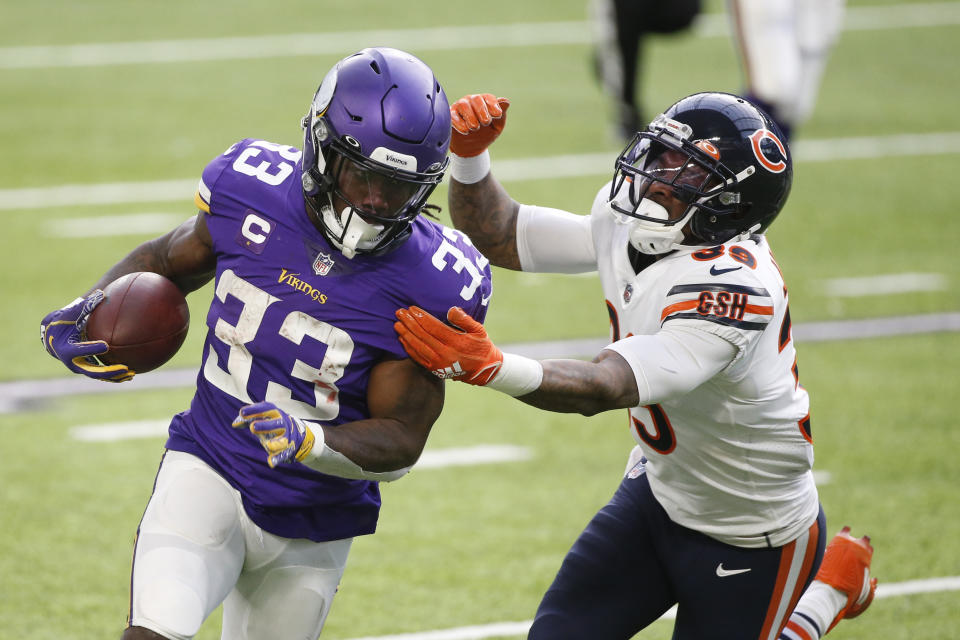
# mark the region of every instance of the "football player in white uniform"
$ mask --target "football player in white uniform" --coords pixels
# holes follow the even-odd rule
[[[687,31],[701,10],[702,0],[588,0],[587,4],[593,40],[593,60],[595,73],[602,89],[612,103],[617,141],[620,145],[630,139],[638,128],[643,126],[643,106],[640,97],[646,46],[651,34],[674,35]]]
[[[538,609],[529,638],[630,638],[678,603],[675,638],[819,638],[842,618],[857,615],[869,605],[876,587],[868,572],[872,553],[868,538],[854,539],[846,528],[826,548],[825,521],[812,475],[813,455],[808,396],[799,382],[785,285],[764,234],[787,200],[792,180],[791,156],[775,123],[752,103],[727,93],[700,93],[679,100],[634,137],[618,158],[613,180],[599,190],[589,216],[516,203],[490,173],[487,148],[503,129],[508,101],[486,94],[468,96],[452,105],[454,159],[449,199],[453,220],[497,266],[527,271],[599,272],[612,325],[613,342],[591,362],[568,360],[537,361],[499,351],[479,323],[454,307],[446,317],[456,330],[417,307],[399,310],[396,329],[407,352],[438,375],[492,387],[543,409],[588,414],[628,407],[636,444],[619,490],[577,539]]]
[[[838,38],[843,22],[846,0],[728,0],[731,28],[740,56],[749,99],[762,108],[777,122],[786,138],[790,137],[792,131],[807,121],[813,110],[829,55]]]

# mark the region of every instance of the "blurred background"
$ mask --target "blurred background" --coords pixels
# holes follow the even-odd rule
[[[488,92],[511,98],[507,129],[492,149],[493,169],[517,200],[586,213],[598,188],[608,180],[621,145],[618,112],[598,81],[592,25],[585,0],[390,3],[367,0],[149,3],[43,0],[3,4],[0,25],[0,217],[3,223],[0,405],[0,638],[117,638],[124,625],[133,537],[159,462],[167,419],[189,404],[211,286],[190,295],[193,324],[187,342],[170,364],[120,387],[73,379],[36,341],[39,319],[82,293],[131,248],[192,216],[194,187],[205,164],[237,140],[249,136],[300,147],[299,121],[326,70],[342,56],[369,45],[406,48],[432,66],[452,102],[465,93]],[[802,381],[811,393],[817,476],[831,532],[847,524],[873,538],[880,597],[864,617],[837,627],[831,638],[954,638],[960,621],[960,505],[960,437],[952,398],[960,387],[960,226],[954,186],[960,166],[960,2],[849,0],[839,38],[829,57],[813,114],[790,138],[796,164],[793,195],[769,235],[788,284]],[[385,487],[379,533],[357,540],[323,637],[335,639],[396,637],[443,638],[520,638],[571,542],[617,486],[632,440],[621,412],[587,418],[542,413],[490,391],[449,384],[445,409],[422,462],[409,477]],[[487,329],[502,347],[545,356],[591,356],[606,342],[608,321],[597,278],[496,272]],[[744,91],[747,84],[723,0],[706,0],[688,29],[645,37],[638,91],[647,120],[683,95],[703,90]],[[637,637],[670,638],[671,622],[666,619]],[[198,639],[219,638],[219,615],[209,619]],[[445,207],[444,185],[432,200]]]

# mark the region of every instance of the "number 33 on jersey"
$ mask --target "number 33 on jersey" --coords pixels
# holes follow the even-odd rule
[[[263,475],[262,482],[284,482],[275,470],[262,474],[262,452],[255,439],[237,437],[228,424],[218,425],[218,416],[236,415],[242,405],[269,400],[291,415],[332,425],[367,418],[366,391],[371,368],[381,360],[407,358],[393,331],[395,309],[418,305],[440,315],[452,306],[461,306],[480,322],[484,319],[492,287],[488,262],[463,235],[421,216],[414,220],[410,237],[389,254],[372,257],[359,254],[349,260],[331,246],[311,221],[304,203],[301,184],[301,152],[296,148],[245,138],[210,163],[203,172],[195,202],[206,219],[217,260],[215,292],[206,320],[208,329],[197,393],[189,411],[175,418],[171,438],[202,442],[206,451],[222,451],[236,468],[241,460],[250,459],[249,468],[237,474]],[[231,480],[244,483],[246,475]]]

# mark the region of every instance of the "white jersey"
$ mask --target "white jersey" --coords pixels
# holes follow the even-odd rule
[[[667,325],[707,332],[734,344],[737,351],[731,363],[711,379],[690,391],[630,409],[630,429],[647,460],[646,471],[655,496],[673,521],[730,544],[747,547],[780,546],[796,538],[815,521],[820,507],[811,469],[813,461],[808,395],[798,382],[785,285],[763,235],[709,249],[690,248],[669,253],[636,274],[627,252],[629,227],[618,222],[605,204],[609,187],[603,188],[595,201],[588,224],[580,227],[592,237],[593,251],[611,321],[613,341],[633,335],[653,335]],[[538,247],[517,235],[524,256],[538,255]],[[585,253],[572,245],[570,251],[583,266]],[[629,362],[636,354],[612,344]],[[554,255],[564,250],[552,244]],[[527,261],[524,269],[539,263]]]

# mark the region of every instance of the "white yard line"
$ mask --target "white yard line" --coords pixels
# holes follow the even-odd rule
[[[425,450],[416,464],[415,469],[428,469],[491,464],[497,464],[507,462],[520,462],[532,459],[533,451],[527,447],[512,445],[474,445],[476,446]]]
[[[884,274],[861,277],[850,277],[829,279],[824,282],[824,288],[827,295],[838,297],[861,297],[927,291],[940,291],[948,288],[948,280],[945,275],[938,273],[899,273],[897,274]]]
[[[433,469],[527,461],[534,457],[533,451],[528,447],[513,445],[487,444],[462,447],[456,447],[425,450],[416,465],[416,469]],[[70,437],[77,441],[98,443],[115,442],[151,438],[163,438],[167,436],[170,418],[163,419],[107,423],[74,426],[68,430]],[[818,486],[829,484],[832,478],[831,473],[825,470],[816,470],[813,475]]]
[[[528,461],[534,457],[533,451],[528,447],[512,445],[487,444],[464,447],[456,447],[425,450],[416,465],[416,469],[431,469]],[[170,418],[155,420],[149,420],[80,425],[72,427],[68,431],[71,438],[78,441],[99,443],[124,441],[151,438],[165,438],[167,435]],[[814,472],[816,483],[821,486],[829,483],[831,479],[830,471],[819,470]]]
[[[104,183],[88,184],[70,184],[46,187],[0,190],[0,210],[74,207],[88,205],[151,203],[176,201],[191,202],[198,185],[198,179],[182,179],[145,182]]]
[[[471,26],[443,26],[431,28],[318,33],[282,34],[257,36],[35,46],[0,47],[0,70],[51,68],[96,67],[115,65],[173,63],[300,56],[335,55],[354,50],[357,42],[373,42],[417,52],[427,51],[590,44],[592,27],[587,21],[565,21]],[[850,31],[940,27],[960,25],[960,2],[942,2],[883,6],[847,7],[845,15],[844,30]],[[694,26],[694,33],[701,37],[728,37],[729,21],[725,13],[707,13],[699,16]]]
[[[159,181],[61,185],[48,187],[0,189],[0,211],[103,205],[170,202],[190,202],[197,187],[197,178]],[[842,138],[798,141],[792,146],[796,162],[824,162],[849,159],[872,159],[888,157],[926,156],[960,153],[960,132],[934,133]],[[501,160],[493,162],[494,171],[504,183],[533,180],[612,175],[615,153],[603,152]],[[116,220],[91,218],[90,224],[102,228],[112,227]]]
[[[351,640],[482,640],[526,635],[530,628],[532,620],[516,622],[504,622],[410,633],[355,638]],[[925,593],[960,590],[960,575],[951,577],[935,578],[895,583],[880,583],[877,588],[875,599]],[[676,607],[673,607],[662,616],[660,620],[667,620],[676,618]]]
[[[170,417],[158,420],[148,420],[82,425],[72,427],[68,430],[71,438],[83,442],[113,442],[138,439],[166,437],[170,421]]]
[[[70,217],[47,219],[44,225],[44,236],[58,238],[87,238],[161,234],[170,230],[189,217],[193,211],[188,209],[181,213],[139,213],[105,216],[83,217]]]
[[[509,462],[520,462],[532,459],[534,453],[526,446],[487,444],[464,447],[441,448],[425,450],[416,465],[416,469],[436,469],[440,468],[494,464]],[[164,419],[80,425],[69,428],[70,437],[78,441],[95,443],[116,442],[149,438],[166,438],[171,418]]]

